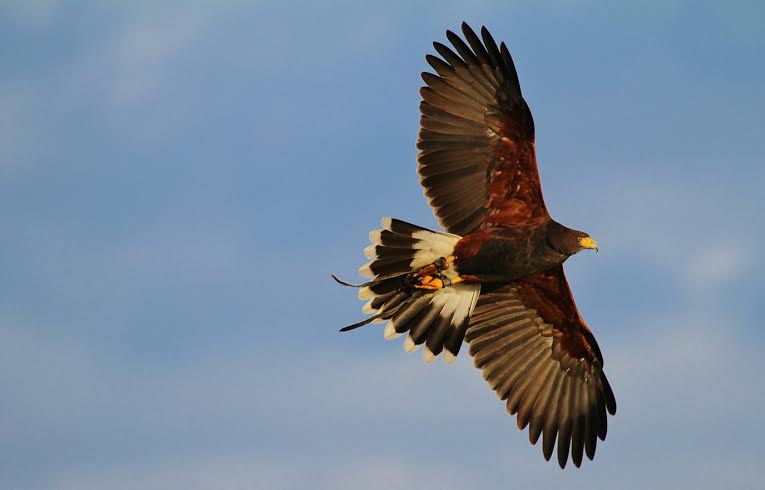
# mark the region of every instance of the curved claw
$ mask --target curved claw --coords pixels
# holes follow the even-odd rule
[[[419,279],[413,286],[418,289],[435,290],[441,289],[465,281],[461,276],[457,276],[452,279],[441,276],[426,276]]]
[[[440,278],[428,275],[423,277],[418,281],[414,284],[414,287],[419,289],[436,290],[444,288],[445,286],[444,280]]]

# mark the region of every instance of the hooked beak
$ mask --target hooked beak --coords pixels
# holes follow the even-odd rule
[[[599,251],[597,242],[593,239],[590,237],[584,237],[579,240],[579,243],[582,248],[587,249],[593,249],[597,252]]]

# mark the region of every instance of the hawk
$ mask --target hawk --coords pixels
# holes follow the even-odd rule
[[[372,231],[365,255],[371,261],[359,270],[372,279],[361,285],[342,284],[359,288],[358,297],[367,301],[362,310],[371,317],[342,329],[346,331],[374,322],[387,322],[383,335],[389,339],[406,334],[404,349],[410,352],[424,346],[424,360],[430,362],[440,355],[448,362],[454,362],[465,340],[475,364],[510,414],[516,416],[518,429],[527,429],[532,445],[542,437],[542,453],[549,461],[557,441],[557,460],[562,469],[570,458],[578,468],[585,454],[593,460],[598,439],[606,440],[607,413],[616,414],[615,397],[603,370],[603,357],[592,332],[578,311],[564,273],[563,262],[584,249],[598,250],[596,241],[586,233],[566,227],[552,219],[544,203],[535,155],[535,133],[532,114],[522,95],[514,63],[504,42],[498,46],[484,26],[478,35],[465,23],[461,24],[464,39],[449,30],[446,35],[453,48],[435,41],[434,46],[440,57],[429,55],[425,58],[436,73],[424,72],[421,93],[418,171],[425,194],[444,231],[431,230],[396,219],[383,218],[381,230]]]

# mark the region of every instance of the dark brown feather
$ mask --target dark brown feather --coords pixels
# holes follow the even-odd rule
[[[484,130],[484,125],[446,111],[438,108],[423,101],[420,105],[421,114],[426,117],[445,123],[448,123],[457,126],[470,128],[480,130],[478,131]]]
[[[447,332],[450,326],[451,318],[449,317],[439,317],[429,330],[426,342],[426,347],[435,355],[442,353]]]
[[[517,425],[520,430],[523,430],[529,422],[531,409],[539,396],[547,397],[543,389],[545,385],[550,383],[557,369],[556,363],[549,361],[543,364],[544,368],[532,381],[530,385],[523,394],[523,398],[517,412]]]
[[[428,331],[440,313],[442,308],[432,307],[431,308],[427,308],[420,312],[417,317],[412,320],[412,325],[410,329],[410,336],[415,344],[415,345],[419,345],[425,342]]]
[[[444,134],[465,135],[484,135],[484,131],[479,127],[475,127],[453,123],[446,122],[427,116],[422,116],[420,120],[420,124],[423,130]],[[423,133],[420,134],[422,138]]]
[[[462,27],[463,34],[474,51],[480,60],[480,64],[496,67],[499,66],[495,60],[490,59],[488,52],[473,30],[469,26],[468,24],[463,22]]]
[[[450,328],[445,341],[444,348],[452,354],[452,355],[457,356],[463,343],[465,334],[469,324],[469,317],[457,328]]]
[[[561,371],[557,369],[553,369],[547,382],[535,401],[532,412],[530,416],[529,439],[531,444],[536,444],[543,428],[546,414],[549,410],[548,405],[551,399],[558,390],[565,374]]]
[[[411,325],[410,321],[429,304],[431,298],[424,296],[411,302],[407,305],[399,310],[393,317],[393,322],[396,333],[402,333],[408,331]]]
[[[572,427],[571,414],[571,404],[573,383],[571,376],[566,376],[560,396],[558,406],[558,435],[557,452],[558,462],[561,468],[565,468],[568,457],[570,445]]]

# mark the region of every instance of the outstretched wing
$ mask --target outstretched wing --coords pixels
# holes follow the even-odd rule
[[[548,214],[544,204],[536,161],[532,115],[522,95],[515,67],[505,43],[498,46],[485,27],[481,29],[481,40],[467,24],[463,22],[462,30],[467,43],[451,31],[447,31],[447,37],[457,52],[436,41],[434,47],[443,59],[430,55],[426,59],[438,75],[424,72],[421,76],[427,85],[421,89],[421,127],[418,143],[418,170],[425,193],[441,224],[448,232],[463,235],[494,225],[512,226],[532,224],[548,219]]]
[[[484,377],[500,399],[505,400],[508,414],[517,414],[517,426],[522,430],[529,424],[529,439],[533,445],[543,433],[543,455],[549,461],[557,435],[557,455],[560,466],[565,467],[570,452],[575,466],[580,466],[584,451],[591,460],[595,453],[597,438],[605,440],[607,429],[606,409],[612,416],[617,411],[614,396],[603,370],[603,359],[593,335],[577,310],[563,271],[560,266],[549,271],[532,274],[516,283],[488,290],[479,297],[466,336],[475,365],[482,370]]]

